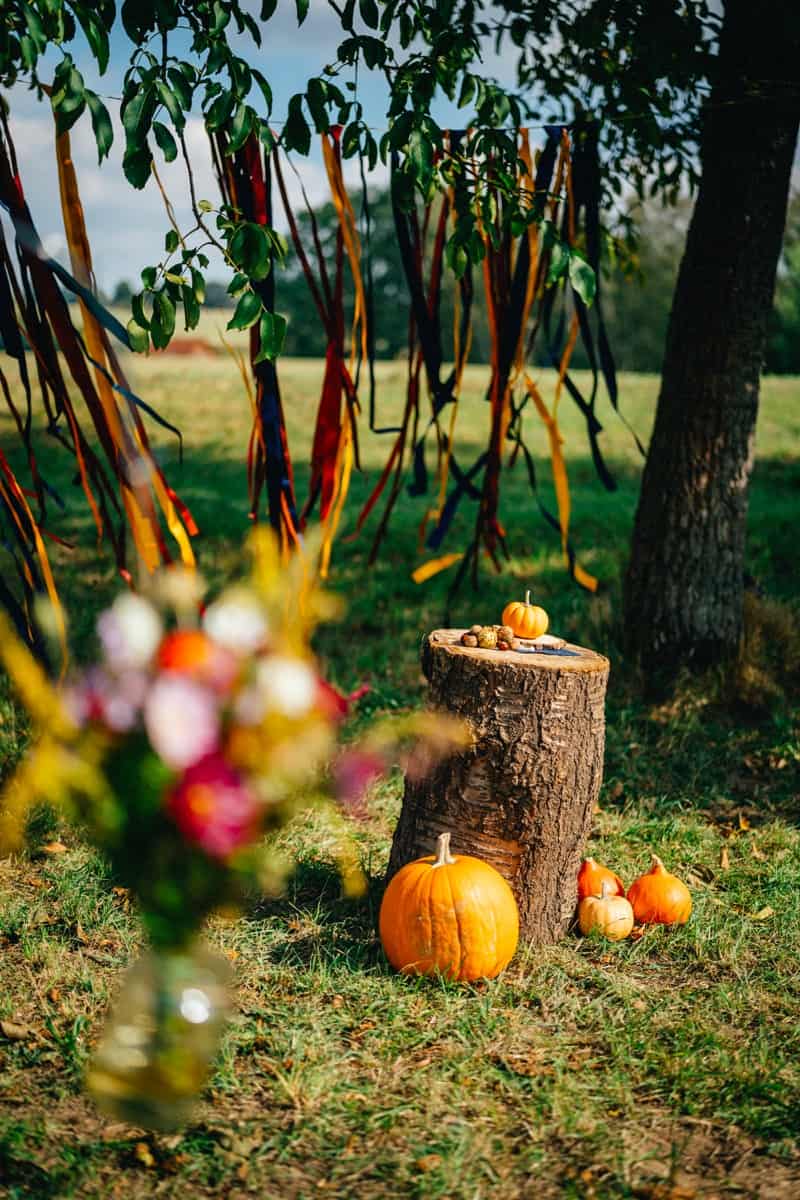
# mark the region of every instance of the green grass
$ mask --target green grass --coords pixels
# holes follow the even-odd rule
[[[0,1044],[0,1193],[14,1197],[88,1196],[450,1197],[606,1197],[767,1196],[788,1200],[800,1194],[800,972],[800,880],[798,706],[788,684],[759,709],[731,705],[729,684],[715,676],[680,683],[670,700],[646,706],[621,655],[619,592],[641,466],[630,435],[607,407],[603,444],[621,487],[608,496],[595,480],[577,415],[564,400],[564,425],[572,488],[574,538],[583,564],[603,581],[594,598],[574,589],[564,573],[555,536],[537,515],[520,468],[504,479],[502,509],[512,556],[506,576],[483,575],[478,593],[466,589],[451,608],[452,623],[495,620],[506,599],[532,583],[556,631],[611,655],[605,780],[589,846],[630,881],[654,849],[692,888],[695,909],[689,926],[612,946],[569,936],[554,948],[523,948],[501,980],[468,988],[396,977],[387,967],[374,932],[381,878],[402,788],[397,777],[376,789],[370,820],[354,834],[371,883],[364,901],[344,901],[333,865],[338,833],[316,814],[283,833],[280,848],[300,861],[285,898],[262,903],[237,921],[214,921],[209,934],[236,966],[238,1010],[197,1121],[178,1138],[151,1138],[105,1121],[80,1092],[80,1074],[124,964],[137,955],[141,936],[136,918],[72,831],[59,830],[68,852],[0,861],[0,1017],[30,1027],[29,1037]],[[356,479],[330,582],[349,605],[345,622],[320,632],[317,647],[331,678],[344,688],[370,681],[364,713],[420,705],[425,695],[417,657],[420,637],[444,620],[447,574],[418,589],[410,580],[424,501],[403,497],[377,565],[366,567],[371,532],[345,540],[384,456],[388,440],[364,437],[364,476]],[[213,586],[241,568],[247,504],[243,460],[248,410],[231,360],[161,359],[133,363],[140,392],[185,431],[184,465],[168,437],[155,438],[169,475],[200,523],[199,562]],[[790,633],[798,599],[794,524],[800,475],[800,381],[770,379],[765,386],[749,520],[748,569],[781,608]],[[76,540],[75,551],[53,550],[78,658],[91,655],[93,615],[117,587],[108,554],[95,548],[88,512],[72,485],[69,460],[42,447],[49,474],[70,500],[56,530]],[[321,365],[297,360],[281,366],[301,495]],[[488,417],[480,395],[485,372],[470,370],[458,425],[463,460],[482,443]],[[657,389],[655,378],[622,377],[622,406],[642,438],[648,435]],[[7,772],[24,748],[28,729],[6,692],[0,693],[0,772]],[[379,370],[382,417],[397,411],[405,369],[388,363]],[[529,430],[546,498],[551,488],[543,430]],[[467,541],[474,513],[465,506],[449,539],[453,549]],[[51,841],[55,827],[40,813],[34,841]],[[1,418],[3,446],[12,445],[10,422]]]

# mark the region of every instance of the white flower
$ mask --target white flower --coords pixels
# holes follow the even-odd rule
[[[162,637],[163,627],[158,613],[148,601],[132,592],[119,594],[110,608],[101,613],[97,623],[97,629],[107,663],[115,671],[147,667],[154,654]]]
[[[263,611],[256,597],[244,589],[231,589],[207,608],[203,618],[204,631],[218,644],[237,654],[246,655],[253,653],[263,645],[268,633],[268,625]]]
[[[273,655],[259,661],[256,671],[256,686],[263,699],[265,710],[279,712],[287,717],[296,718],[304,715],[313,706],[317,691],[317,677],[312,668],[303,660]]]
[[[181,675],[167,673],[156,679],[146,699],[144,709],[144,722],[152,746],[168,766],[182,770],[217,749],[219,737],[219,715],[214,693]]]

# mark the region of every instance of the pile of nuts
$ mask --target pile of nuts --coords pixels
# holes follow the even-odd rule
[[[461,635],[460,643],[468,647],[506,651],[513,649],[514,635],[513,631],[508,625],[494,625],[482,626],[475,624],[467,631]]]

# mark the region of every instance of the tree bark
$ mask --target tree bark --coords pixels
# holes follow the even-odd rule
[[[407,778],[401,814],[392,845],[388,878],[408,862],[433,852],[439,833],[450,831],[452,853],[470,854],[491,863],[511,885],[519,907],[521,936],[542,943],[558,940],[574,916],[577,896],[577,875],[602,777],[605,723],[604,702],[610,662],[602,656],[580,647],[568,647],[575,655],[553,656],[471,649],[458,645],[461,630],[440,630],[429,635],[423,646],[423,668],[429,680],[431,705],[467,719],[476,737],[471,749],[448,760],[422,780]]]
[[[652,676],[673,674],[679,665],[702,666],[732,656],[738,648],[742,625],[744,558],[748,487],[753,462],[760,373],[783,233],[800,113],[800,3],[796,0],[767,0],[755,9],[743,0],[729,0],[725,7],[715,80],[705,114],[701,148],[701,181],[673,299],[656,418],[643,477],[625,586],[626,629],[632,651]]]

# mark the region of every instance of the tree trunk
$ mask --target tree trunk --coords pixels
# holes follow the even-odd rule
[[[577,896],[577,875],[602,777],[605,723],[604,702],[609,669],[608,659],[581,647],[564,647],[573,654],[549,655],[469,649],[458,644],[461,630],[438,630],[423,645],[423,668],[430,682],[430,704],[467,719],[475,734],[475,744],[466,752],[451,758],[422,780],[407,778],[401,814],[392,845],[388,878],[408,862],[433,852],[439,833],[450,831],[452,853],[470,854],[491,863],[510,883],[519,907],[521,936],[543,943],[555,941],[564,933],[574,914]]]
[[[756,9],[741,0],[726,3],[715,81],[705,114],[701,150],[701,181],[673,299],[655,423],[642,482],[625,589],[626,627],[632,650],[651,675],[672,674],[679,665],[701,666],[731,656],[738,648],[742,623],[743,575],[748,485],[753,462],[760,373],[786,214],[788,192],[800,118],[800,3],[796,0],[767,0]]]

